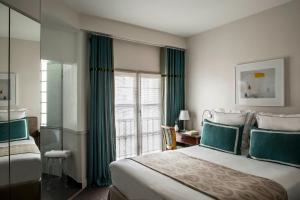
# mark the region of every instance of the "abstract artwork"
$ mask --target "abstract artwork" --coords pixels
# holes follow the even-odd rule
[[[16,105],[16,74],[12,73],[8,77],[8,73],[0,73],[0,106],[8,106],[9,94],[9,77],[10,79],[10,89],[11,87],[10,94],[10,105]]]
[[[236,65],[236,104],[242,105],[255,106],[284,106],[284,59],[274,59],[276,60],[271,60],[259,62],[243,64]]]

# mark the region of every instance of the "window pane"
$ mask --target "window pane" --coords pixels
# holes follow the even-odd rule
[[[41,81],[47,81],[47,71],[41,71]]]
[[[161,78],[159,75],[145,74],[140,75],[139,79],[140,91],[137,90],[137,75],[134,73],[125,73],[115,72],[115,113],[116,135],[116,147],[117,159],[135,156],[139,151],[143,153],[148,153],[157,151],[161,151],[161,147],[162,139],[160,130],[161,120],[161,108],[160,103],[161,99],[160,90],[160,82]],[[140,129],[137,133],[137,123],[138,110],[141,110],[140,123]],[[140,142],[137,140],[139,134],[141,138]],[[138,151],[138,147],[142,148]],[[139,98],[136,97],[138,93]],[[136,100],[139,99],[139,102]]]
[[[47,114],[41,114],[41,124],[42,126],[46,126],[47,124]]]
[[[115,113],[116,135],[116,149],[117,159],[120,159],[128,157],[137,156],[137,124],[136,117],[137,119],[136,98],[136,94],[137,90],[136,83],[136,73],[124,73],[116,72],[115,77]]]
[[[48,60],[41,60],[41,70],[47,70],[47,68]]]
[[[161,79],[159,75],[142,74],[140,80],[141,89],[140,94],[140,99],[141,119],[142,145],[142,153],[148,153],[158,151],[162,150],[161,149],[162,140],[160,128],[161,122],[161,104],[160,106],[161,96],[160,92],[161,90],[160,86],[161,82]]]
[[[42,92],[41,95],[41,102],[47,102],[47,93],[46,92]]]
[[[47,82],[41,82],[41,92],[46,92],[47,90]]]
[[[47,113],[47,103],[41,103],[41,113]]]

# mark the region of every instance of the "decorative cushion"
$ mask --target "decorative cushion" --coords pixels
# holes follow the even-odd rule
[[[241,142],[242,138],[243,126],[234,126],[222,124],[211,122],[207,120],[204,120],[203,128],[201,137],[200,146],[208,147],[230,153],[237,154],[241,154]]]
[[[29,137],[27,123],[26,119],[19,119],[17,120],[12,120],[9,122],[0,122],[0,142],[8,142],[9,138],[9,124],[10,126],[10,141],[14,141],[28,139]]]
[[[10,120],[21,119],[25,118],[26,117],[26,113],[27,109],[23,108],[21,109],[11,109],[10,112]],[[0,121],[7,121],[8,119],[8,111],[7,109],[5,110],[0,110]]]
[[[218,123],[230,125],[244,125],[246,119],[247,113],[241,112],[218,112],[214,111],[212,121],[216,123]]]
[[[270,130],[256,129],[252,129],[250,135],[250,145],[249,154],[251,158],[261,160],[275,162],[297,167],[300,167],[300,132],[275,131]]]
[[[292,131],[300,131],[300,114],[284,115],[277,115],[265,113],[258,113],[256,117],[258,125],[258,128],[263,129],[273,130]]]

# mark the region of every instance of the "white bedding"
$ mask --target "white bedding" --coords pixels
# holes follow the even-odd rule
[[[110,167],[113,185],[115,186],[125,195],[131,200],[166,200],[170,199],[175,200],[180,200],[184,199],[189,200],[211,200],[212,198],[205,195],[161,174],[131,160],[127,159],[123,159],[112,163]],[[273,180],[282,185],[287,191],[289,200],[300,200],[300,169],[283,165],[250,159],[243,156],[234,155],[198,146],[194,146],[177,150],[188,155],[199,158],[237,170],[246,173],[255,175]]]
[[[36,181],[40,180],[41,176],[41,158],[40,154],[27,153],[25,154],[10,155],[11,179],[11,184],[22,183],[24,183],[30,181]],[[9,183],[9,179],[8,170],[9,172],[8,156],[2,156],[4,157],[0,157],[0,186],[4,186],[8,184]],[[31,136],[28,140],[24,140],[16,141],[10,143],[11,145],[24,144],[35,144],[34,140]],[[0,143],[0,147],[6,147],[9,145],[6,143]]]

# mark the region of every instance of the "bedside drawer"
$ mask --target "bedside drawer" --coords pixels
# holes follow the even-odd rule
[[[188,145],[196,145],[200,143],[200,138],[198,137],[193,137],[191,136],[178,133],[176,133],[176,142]]]

